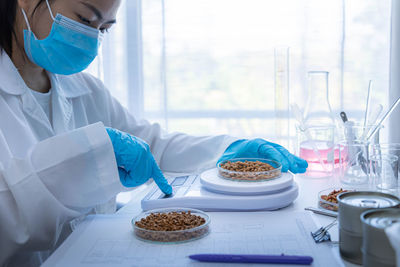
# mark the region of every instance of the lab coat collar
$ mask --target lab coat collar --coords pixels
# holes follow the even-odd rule
[[[70,130],[71,126],[71,121],[73,110],[71,102],[69,98],[75,97],[89,93],[91,89],[84,89],[87,87],[85,83],[80,83],[81,79],[78,81],[74,81],[75,79],[68,78],[67,76],[57,75],[49,73],[49,77],[51,81],[52,89],[52,120],[53,128],[46,115],[39,107],[40,107],[9,57],[4,51],[0,56],[0,91],[3,91],[8,94],[20,96],[21,97],[24,113],[37,122],[43,125],[50,135],[58,134]]]
[[[4,50],[0,55],[0,90],[12,95],[21,95],[27,92],[28,88],[7,53]],[[90,93],[91,91],[88,87],[84,82],[80,83],[79,81],[84,79],[71,79],[70,76],[58,75],[54,74],[50,74],[50,76],[54,76],[58,81],[58,84],[61,85],[58,89],[63,91],[61,94],[67,98],[73,98],[85,95]],[[73,75],[81,76],[82,74],[78,73]]]
[[[22,78],[7,53],[3,50],[0,54],[0,90],[1,90],[9,94],[16,95],[20,95],[26,92],[27,88]]]

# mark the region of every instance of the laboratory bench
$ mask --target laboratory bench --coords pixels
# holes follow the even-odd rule
[[[344,187],[337,178],[310,178],[299,175],[295,175],[294,178],[299,187],[299,194],[296,200],[289,206],[276,211],[270,211],[275,217],[292,212],[304,211],[305,207],[317,207],[318,199],[318,192],[331,187],[338,188]],[[135,191],[121,193],[118,197],[119,202],[125,202],[125,205],[118,210],[116,214],[110,216],[110,221],[113,218],[126,217],[133,218],[142,212],[141,205],[141,200],[152,190],[154,190],[155,184],[153,183],[149,183],[139,187]],[[70,237],[65,241],[45,263],[44,266],[50,266],[54,264],[60,264],[57,266],[64,266],[62,256],[68,247],[76,244],[79,234],[75,233],[78,232],[80,225]],[[327,225],[332,222],[334,218],[327,216],[316,214],[312,214],[315,223],[318,227]],[[335,256],[335,258],[342,262],[344,266],[358,266],[342,260],[339,255],[339,248],[338,244],[332,244]],[[337,225],[332,228],[329,231],[331,235],[332,241],[338,241],[338,228]],[[235,212],[236,216],[243,217],[245,212]],[[109,264],[103,266],[119,266],[119,265],[110,261]],[[177,175],[168,174],[168,176],[173,177]],[[208,212],[213,214],[217,212]],[[209,265],[201,265],[205,267]]]

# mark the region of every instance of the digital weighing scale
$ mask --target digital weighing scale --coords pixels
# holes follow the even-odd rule
[[[168,196],[163,193],[156,187],[142,199],[141,204],[143,211],[159,208],[179,207],[200,209],[204,211],[237,211],[260,210],[276,210],[290,205],[298,196],[298,185],[294,182],[292,173],[282,173],[280,177],[272,180],[257,182],[243,182],[227,180],[219,177],[217,167],[204,172],[199,175],[191,175],[169,178],[168,181],[173,188],[173,194]]]

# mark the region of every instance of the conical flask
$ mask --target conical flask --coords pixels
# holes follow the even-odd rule
[[[323,71],[309,71],[308,74],[308,96],[304,112],[305,124],[308,126],[315,126],[334,125],[335,123],[331,107],[329,100],[329,96],[328,83],[329,72]]]

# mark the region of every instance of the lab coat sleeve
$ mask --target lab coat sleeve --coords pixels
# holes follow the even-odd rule
[[[153,155],[163,171],[170,172],[197,172],[214,167],[219,158],[230,144],[237,140],[237,138],[225,135],[211,136],[193,136],[182,133],[167,133],[156,123],[152,124],[144,120],[138,121],[125,109],[120,105],[118,101],[112,98],[112,122],[115,127],[144,139],[150,145]]]
[[[13,253],[33,250],[48,250],[53,247],[67,222],[86,213],[96,205],[105,203],[116,195],[123,188],[119,181],[112,146],[104,127],[100,122],[68,133],[50,138],[38,143],[27,155],[24,159],[14,159],[8,151],[6,142],[0,131],[0,259],[0,267]]]
[[[163,171],[170,172],[197,172],[214,167],[218,159],[232,142],[238,139],[227,135],[211,136],[192,136],[181,133],[166,133],[157,123],[152,124],[144,120],[138,121],[114,99],[112,99],[112,114],[115,118],[112,118],[112,126],[126,132],[130,133],[143,139],[150,145],[153,155]]]
[[[167,133],[156,123],[152,124],[145,120],[138,120],[119,103],[116,99],[111,96],[109,92],[100,81],[90,76],[87,77],[95,84],[92,87],[97,95],[101,95],[103,100],[97,99],[95,103],[104,103],[98,106],[107,110],[107,118],[102,121],[109,122],[109,126],[134,135],[146,141],[150,146],[152,152],[161,169],[168,172],[198,172],[202,170],[214,167],[218,159],[223,153],[229,145],[239,139],[227,135],[211,136],[193,136],[181,133]],[[103,113],[105,112],[99,109],[98,113]]]
[[[31,153],[31,158],[32,164],[46,186],[62,203],[70,207],[83,208],[105,203],[114,197],[123,187],[120,181],[115,157],[111,141],[102,123],[96,123],[56,137],[50,138],[39,143]],[[54,177],[61,177],[55,180]],[[51,158],[48,157],[50,152]]]

